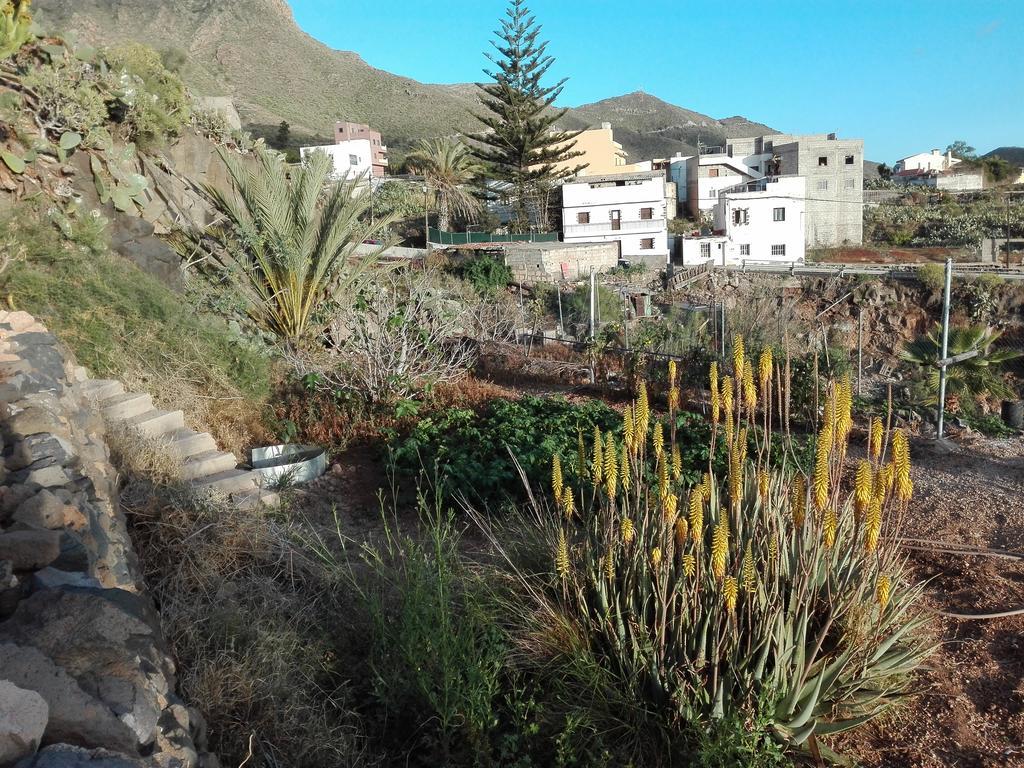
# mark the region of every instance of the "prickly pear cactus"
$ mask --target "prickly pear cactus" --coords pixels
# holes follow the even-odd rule
[[[0,0],[0,61],[13,55],[27,42],[32,38],[32,19],[30,11],[31,0]]]

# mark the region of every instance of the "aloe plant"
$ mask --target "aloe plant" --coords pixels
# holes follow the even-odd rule
[[[561,456],[553,460],[550,504],[536,504],[532,514],[548,561],[548,570],[517,566],[516,573],[534,603],[522,642],[543,664],[566,670],[599,669],[615,690],[593,690],[600,675],[583,678],[575,695],[629,702],[619,710],[652,713],[666,742],[677,738],[683,723],[699,730],[722,719],[768,722],[776,739],[789,746],[856,727],[880,715],[911,690],[913,672],[933,649],[920,632],[927,619],[919,603],[923,586],[912,583],[903,557],[892,540],[913,495],[907,437],[895,430],[886,443],[880,420],[871,423],[869,457],[859,468],[853,492],[845,493],[842,478],[852,421],[852,389],[846,380],[831,387],[812,478],[770,469],[768,441],[756,456],[747,457],[748,433],[772,419],[772,366],[770,353],[754,366],[739,353],[735,375],[715,380],[712,408],[718,440],[725,441],[730,459],[725,475],[706,474],[695,486],[684,488],[675,434],[652,416],[644,387],[623,416],[622,440],[597,432],[576,458]],[[670,412],[678,402],[674,371],[670,371]]]

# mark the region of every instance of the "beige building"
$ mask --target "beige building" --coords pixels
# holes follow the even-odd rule
[[[586,165],[584,169],[576,175],[581,176],[592,176],[633,172],[643,170],[636,164],[627,163],[627,154],[623,149],[621,144],[615,141],[611,124],[606,122],[599,128],[594,128],[583,131],[575,140],[573,151],[584,154],[553,166],[559,171],[570,171],[577,166]]]

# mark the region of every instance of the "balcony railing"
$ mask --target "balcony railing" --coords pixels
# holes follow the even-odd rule
[[[595,222],[584,224],[564,224],[563,229],[566,236],[575,236],[591,234],[612,234],[616,232],[658,232],[665,229],[665,221],[662,217],[653,219],[648,219],[624,221],[611,221]]]

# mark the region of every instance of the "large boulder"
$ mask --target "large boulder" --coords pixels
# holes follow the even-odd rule
[[[99,747],[112,748],[131,753],[137,753],[137,740],[130,728],[118,719],[110,709],[85,692],[69,674],[36,648],[24,647],[11,643],[1,643],[0,648],[0,669],[5,678],[20,688],[36,692],[47,704],[49,711],[48,721],[43,737],[43,743],[68,743],[90,748]]]
[[[56,744],[45,748],[33,756],[17,763],[13,768],[149,768],[154,765],[153,761],[130,757],[120,753],[104,749],[86,749],[66,744]]]
[[[0,680],[0,765],[7,765],[35,753],[39,746],[48,722],[49,709],[44,699],[34,691],[23,689],[7,680]]]
[[[58,559],[61,554],[61,535],[58,531],[44,530],[20,530],[0,533],[0,560],[10,561],[15,571],[34,570],[44,568]]]

